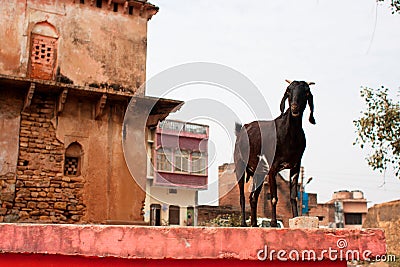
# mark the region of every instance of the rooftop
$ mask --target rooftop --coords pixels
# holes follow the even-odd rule
[[[20,77],[6,75],[0,74],[0,85],[6,85],[0,87],[0,90],[9,90],[9,88],[18,89],[27,94],[24,106],[29,105],[29,95],[39,92],[49,93],[60,96],[59,100],[59,104],[57,112],[61,112],[64,104],[69,94],[73,94],[88,97],[92,97],[100,102],[104,100],[103,106],[106,101],[113,100],[120,101],[124,101],[127,103],[133,98],[135,102],[152,108],[148,117],[147,126],[155,126],[159,120],[163,120],[170,112],[174,112],[179,109],[184,103],[183,101],[146,96],[136,95],[133,89],[126,88],[122,89],[121,88],[117,89],[111,86],[82,86],[55,81],[43,80]]]

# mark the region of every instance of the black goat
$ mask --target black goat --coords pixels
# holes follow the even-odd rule
[[[277,193],[276,175],[283,169],[290,169],[290,199],[293,217],[298,216],[297,201],[297,186],[301,163],[301,159],[306,146],[306,141],[304,132],[302,128],[302,117],[308,101],[310,109],[310,115],[309,119],[310,123],[315,124],[315,120],[313,116],[314,107],[313,102],[313,98],[309,86],[315,84],[302,81],[290,81],[286,80],[289,84],[283,97],[280,105],[281,115],[274,120],[270,121],[255,121],[245,125],[237,132],[237,136],[234,153],[234,159],[236,172],[240,193],[240,202],[242,214],[241,226],[246,226],[245,217],[245,208],[244,183],[248,181],[251,176],[253,177],[253,189],[250,195],[251,217],[251,226],[257,227],[257,204],[259,195],[266,175],[268,175],[268,180],[271,196],[272,211],[271,226],[276,227],[277,223],[276,219]],[[284,112],[286,98],[289,103],[289,108]]]

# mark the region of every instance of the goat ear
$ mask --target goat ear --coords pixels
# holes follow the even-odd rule
[[[311,124],[316,124],[314,116],[313,117],[314,109],[313,96],[310,91],[310,94],[309,92],[308,96],[307,100],[310,108],[310,112],[309,121]]]
[[[281,101],[280,105],[280,109],[281,113],[284,113],[285,107],[285,102],[288,97],[289,96],[287,92],[286,91]]]
[[[311,113],[309,118],[309,122],[314,125],[316,124],[315,117],[314,119],[313,113]]]

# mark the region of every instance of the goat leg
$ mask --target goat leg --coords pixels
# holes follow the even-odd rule
[[[244,189],[245,177],[244,172],[243,174],[239,181],[238,182],[240,194],[240,198],[241,214],[241,226],[243,227],[247,227],[245,215],[245,198]]]
[[[297,218],[298,214],[297,198],[298,194],[298,181],[300,169],[300,164],[298,164],[298,165],[290,170],[290,199],[292,211],[292,216]]]
[[[254,191],[250,193],[250,195],[249,199],[251,210],[251,222],[250,224],[253,228],[256,224],[257,226],[257,216],[256,212],[257,204],[254,199],[254,197],[255,191]]]
[[[272,215],[271,216],[271,227],[277,227],[276,210],[278,200],[277,191],[276,176],[276,172],[274,171],[270,171],[269,176],[268,174],[270,190],[271,198]]]
[[[257,227],[257,208],[258,200],[260,193],[261,192],[264,179],[264,175],[256,174],[253,177],[253,190],[250,195],[251,216],[251,226],[253,227]]]

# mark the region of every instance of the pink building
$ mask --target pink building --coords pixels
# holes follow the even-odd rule
[[[157,127],[149,130],[148,145],[148,152],[149,156],[146,189],[147,196],[145,203],[145,220],[152,225],[197,225],[197,211],[196,209],[199,190],[206,190],[208,182],[208,147],[209,127],[205,125],[184,122],[172,120],[166,120],[159,123]]]
[[[160,123],[156,129],[155,150],[154,148],[155,158],[154,156],[156,169],[153,186],[159,186],[175,187],[193,189],[207,189],[207,162],[208,140],[208,126],[197,124],[170,120],[166,120]]]

